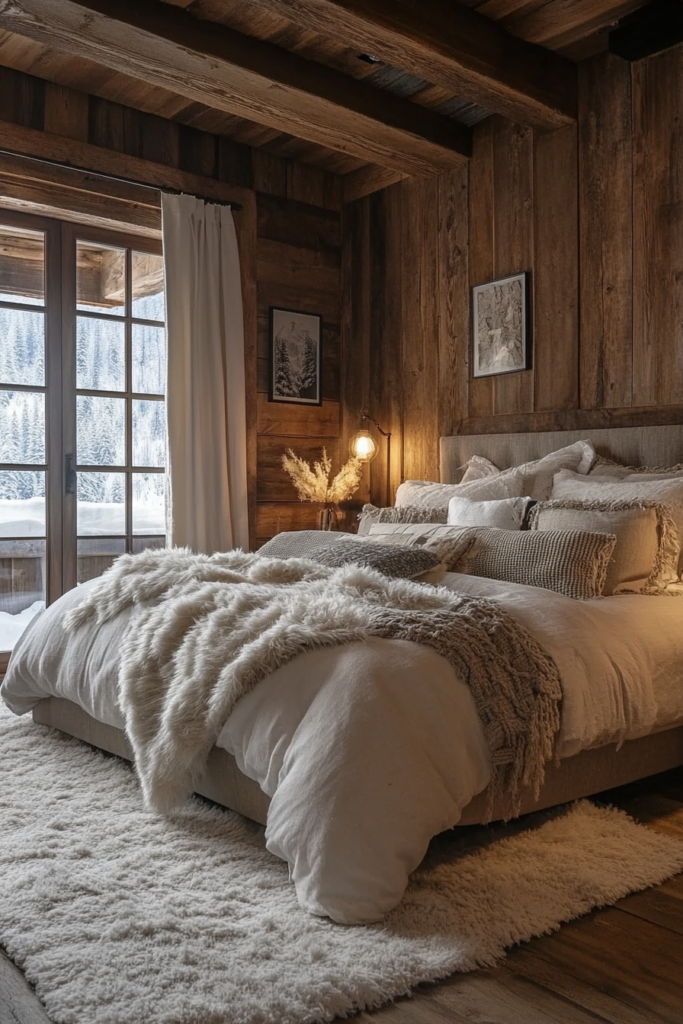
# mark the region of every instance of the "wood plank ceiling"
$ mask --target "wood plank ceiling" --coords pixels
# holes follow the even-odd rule
[[[571,122],[576,109],[576,60],[605,48],[609,26],[643,4],[646,0],[458,0],[221,0],[0,0],[0,64],[145,111],[154,113],[346,176],[345,196],[350,199],[408,175],[432,175],[463,162],[469,156],[471,126],[495,111],[532,126],[550,128]]]

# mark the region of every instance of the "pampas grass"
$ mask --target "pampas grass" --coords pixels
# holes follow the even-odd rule
[[[332,463],[324,447],[321,460],[314,463],[312,467],[290,449],[282,456],[282,466],[291,478],[300,500],[305,501],[337,505],[340,502],[350,499],[360,485],[363,463],[355,457],[350,458],[330,482]]]

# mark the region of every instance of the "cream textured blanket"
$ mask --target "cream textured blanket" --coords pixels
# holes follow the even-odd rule
[[[154,550],[120,558],[67,619],[67,628],[76,628],[93,617],[104,623],[132,604],[150,603],[127,631],[122,650],[119,700],[147,804],[166,812],[187,798],[204,769],[209,752],[237,701],[266,676],[301,653],[319,647],[340,645],[374,636],[412,641],[430,646],[446,658],[470,688],[491,752],[493,771],[489,795],[509,794],[511,815],[518,809],[521,786],[531,785],[537,792],[543,780],[545,763],[553,757],[560,712],[561,688],[556,664],[533,637],[504,610],[490,601],[458,595],[449,590],[386,577],[376,572],[354,566],[333,570],[303,559],[274,559],[238,551],[205,556],[184,549]]]

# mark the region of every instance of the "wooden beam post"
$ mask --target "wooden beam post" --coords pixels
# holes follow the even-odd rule
[[[183,10],[149,0],[77,0],[0,0],[0,27],[7,30],[195,100],[359,158],[412,175],[431,176],[463,163],[471,152],[471,131],[453,120],[312,61],[306,60],[277,46],[241,34],[216,23],[197,19]]]
[[[537,128],[558,128],[575,121],[577,114],[577,67],[569,60],[511,34],[494,21],[452,0],[313,0],[251,0],[257,5],[328,36],[344,39],[364,52],[421,77],[434,84],[447,87],[455,93],[492,111]]]

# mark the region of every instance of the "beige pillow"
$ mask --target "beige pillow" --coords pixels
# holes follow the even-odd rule
[[[369,533],[371,525],[378,523],[446,523],[448,516],[448,506],[430,506],[424,505],[418,506],[408,505],[380,508],[367,503],[363,508],[359,516],[358,535],[363,536]]]
[[[589,473],[590,477],[607,477],[617,479],[665,479],[683,476],[683,463],[667,468],[625,466],[603,457],[599,455]]]
[[[474,541],[476,530],[467,528],[429,524],[373,524],[370,528],[368,539],[376,542],[399,546],[424,546],[437,554],[446,568],[454,564],[464,554]]]
[[[602,595],[608,568],[616,543],[615,536],[581,531],[509,531],[490,528],[473,531],[476,535],[472,544],[452,567],[453,571],[552,590],[576,599],[591,599]]]
[[[555,476],[551,495],[552,499],[570,499],[582,501],[653,501],[669,505],[679,538],[683,538],[683,477],[666,477],[662,479],[645,479],[643,474],[637,474],[626,480],[616,480],[608,478],[588,477],[563,470]],[[679,559],[678,574],[683,570],[683,560]]]
[[[457,496],[450,499],[448,507],[448,523],[457,526],[486,527],[495,527],[505,529],[518,530],[522,529],[529,505],[533,505],[533,498],[520,497],[483,501],[476,501],[472,499]]]
[[[654,502],[623,501],[585,502],[568,499],[558,499],[536,504],[529,514],[529,530],[577,530],[616,535],[617,543],[608,570],[603,592],[605,596],[622,593],[665,594],[670,583],[676,582],[680,547],[676,529],[667,506]]]

